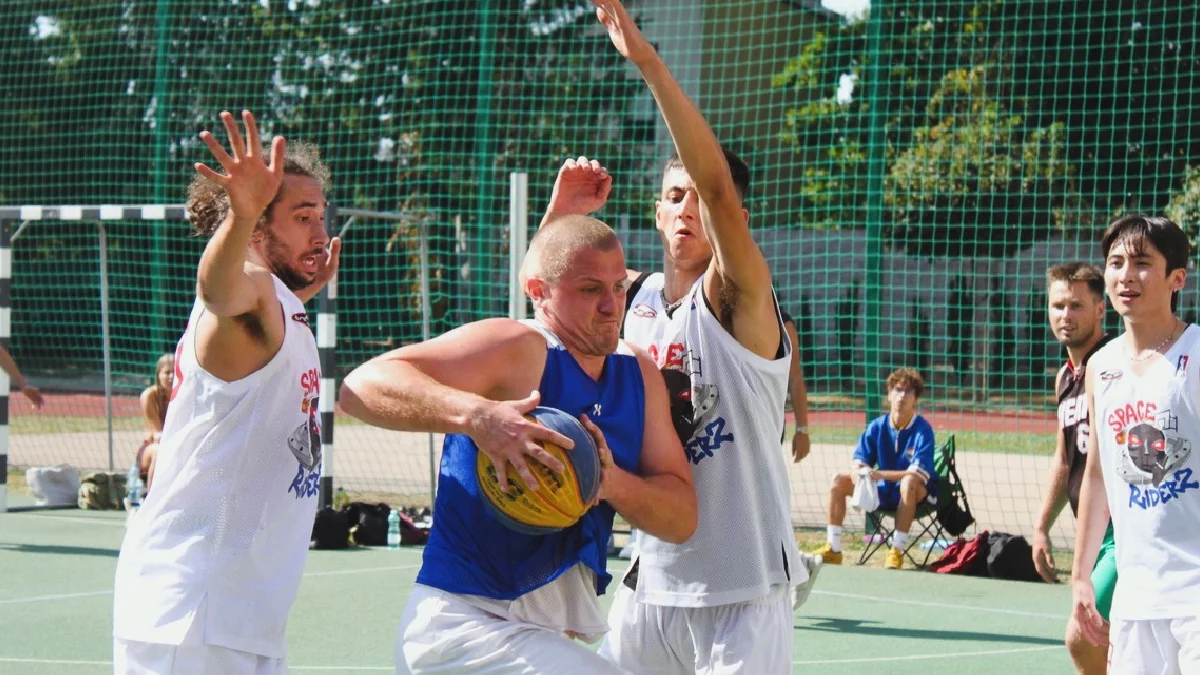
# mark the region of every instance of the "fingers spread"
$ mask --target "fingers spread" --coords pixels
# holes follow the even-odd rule
[[[261,156],[263,151],[260,133],[255,119],[252,113],[248,110],[242,110],[242,116],[246,129],[246,134],[248,142],[248,147],[247,156]]]
[[[551,470],[557,472],[562,472],[565,468],[562,462],[546,451],[536,443],[532,443],[527,446],[527,451],[532,457]]]
[[[228,135],[235,159],[245,157],[246,152],[245,145],[240,131],[232,115],[227,111],[223,111],[220,116]]]
[[[228,177],[218,173],[203,163],[196,163],[195,168],[198,173],[205,178],[219,185],[224,185],[228,183]]]
[[[569,450],[574,448],[574,441],[568,437],[547,427],[542,426],[539,424],[530,423],[530,437],[533,439],[554,444],[565,449]]]
[[[282,178],[284,173],[285,163],[286,142],[285,137],[277,136],[272,139],[272,146],[270,170],[276,175]]]
[[[227,169],[234,164],[234,160],[209,131],[203,131],[200,135],[201,139],[210,150],[221,165]]]
[[[536,491],[540,488],[527,462],[521,457],[514,457],[509,460],[528,489],[532,491]]]

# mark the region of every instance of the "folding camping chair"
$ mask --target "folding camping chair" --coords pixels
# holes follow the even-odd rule
[[[957,473],[955,461],[955,440],[953,435],[935,451],[935,470],[938,476],[937,484],[936,503],[924,500],[917,507],[913,524],[921,529],[915,536],[911,536],[902,552],[915,567],[923,570],[928,564],[938,541],[947,537],[958,537],[975,521],[971,515],[964,485]],[[868,543],[858,562],[861,566],[878,551],[888,545],[895,528],[895,511],[880,509],[867,514]],[[926,536],[930,536],[930,544],[920,564],[909,551]]]

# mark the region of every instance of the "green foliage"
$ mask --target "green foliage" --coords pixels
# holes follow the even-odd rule
[[[1200,161],[1200,135],[1192,131],[1200,120],[1197,9],[1182,2],[1153,7],[1123,0],[1086,12],[1069,2],[1022,3],[1009,0],[882,5],[881,45],[867,45],[866,21],[825,28],[780,70],[773,84],[796,98],[782,121],[782,137],[808,166],[797,189],[806,206],[801,218],[807,227],[864,227],[869,157],[867,113],[873,104],[885,108],[885,229],[893,246],[922,254],[1000,255],[1057,231],[1073,236],[1093,237],[1097,226],[1121,211],[1164,209],[1188,162]],[[842,78],[854,78],[853,98],[838,101],[833,93]],[[882,57],[885,81],[871,83],[868,62]]]
[[[1193,167],[1189,166],[1186,170],[1181,188],[1173,194],[1165,210],[1165,215],[1173,221],[1180,225],[1188,235],[1194,252],[1197,251],[1197,236],[1200,231],[1200,166]]]

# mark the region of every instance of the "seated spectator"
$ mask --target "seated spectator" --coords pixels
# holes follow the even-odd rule
[[[175,362],[173,354],[163,354],[157,361],[153,383],[141,393],[140,399],[147,430],[146,436],[135,457],[138,476],[144,487],[142,493],[143,498],[148,493],[152,482],[160,437],[165,424],[167,409],[173,384]]]
[[[828,515],[828,543],[818,551],[825,563],[842,564],[841,533],[846,510],[846,501],[853,493],[861,468],[870,468],[870,480],[877,482],[880,510],[895,511],[895,529],[891,548],[885,558],[885,567],[895,569],[902,568],[904,550],[917,507],[924,500],[934,502],[937,477],[934,467],[934,435],[931,425],[915,411],[924,389],[924,382],[917,370],[902,368],[891,373],[887,380],[888,399],[890,412],[872,421],[862,435],[854,453],[854,470],[834,475],[831,487]]]

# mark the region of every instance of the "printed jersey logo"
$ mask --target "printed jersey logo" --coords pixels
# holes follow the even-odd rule
[[[1100,376],[1102,380],[1107,381],[1112,381],[1121,378],[1123,375],[1123,371],[1119,370],[1107,370],[1101,372]]]
[[[1116,469],[1119,476],[1129,487],[1129,508],[1137,507],[1144,510],[1164,505],[1187,491],[1200,488],[1200,482],[1194,480],[1192,469],[1182,467],[1191,454],[1190,442],[1179,436],[1178,418],[1168,410],[1159,410],[1155,402],[1139,401],[1112,410],[1106,421],[1120,450]]]
[[[1064,433],[1070,433],[1073,426],[1076,439],[1075,446],[1080,454],[1086,454],[1088,450],[1088,443],[1090,432],[1090,426],[1088,418],[1088,409],[1086,395],[1082,394],[1065,400],[1059,404],[1058,412],[1059,424]]]
[[[630,313],[637,317],[641,318],[654,319],[657,315],[657,311],[652,307],[648,305],[640,303],[634,303],[630,310]]]
[[[299,312],[292,315],[291,319],[306,326],[311,326],[307,314],[303,312]]]
[[[657,345],[650,345],[649,353],[664,376],[670,400],[672,421],[678,437],[683,445],[689,461],[696,466],[705,458],[714,456],[715,452],[726,443],[735,440],[732,431],[727,431],[725,417],[717,415],[718,387],[693,380],[702,376],[702,364],[698,354],[688,351],[684,343],[672,343],[660,351]]]
[[[288,439],[287,445],[298,462],[298,469],[288,489],[289,494],[294,492],[297,499],[304,497],[312,497],[319,492],[320,484],[322,448],[319,406],[320,394],[320,374],[318,368],[312,368],[302,374],[299,384],[302,390],[300,409],[306,416],[306,421],[294,430]]]
[[[1182,355],[1178,358],[1175,372],[1175,376],[1179,378],[1186,378],[1186,373],[1189,360],[1189,355]]]

